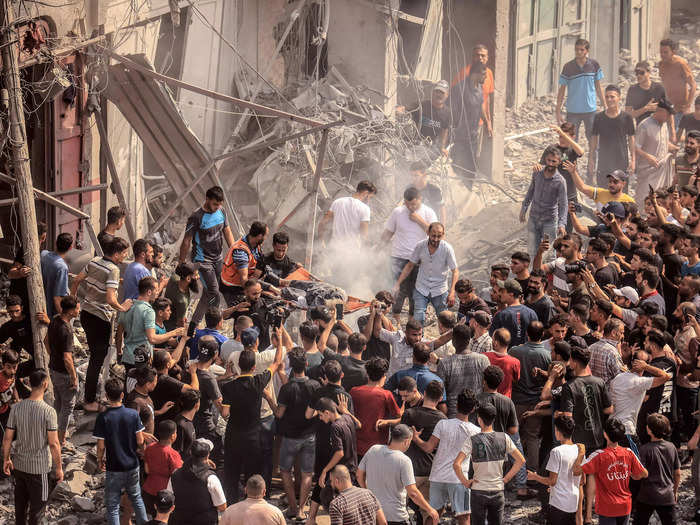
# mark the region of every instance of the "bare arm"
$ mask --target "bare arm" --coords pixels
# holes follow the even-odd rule
[[[175,362],[179,362],[181,357],[185,346],[189,338],[185,335],[180,338],[177,345],[171,353],[171,357]]]
[[[47,432],[47,438],[52,460],[53,467],[55,470],[57,481],[62,481],[63,477],[61,454],[61,447],[57,430]]]
[[[367,221],[364,221],[360,222],[360,236],[365,242],[368,238],[369,228],[369,222]]]
[[[185,233],[180,247],[179,256],[179,262],[185,263],[191,251],[192,239],[192,233]]]
[[[116,288],[106,288],[106,301],[115,311],[120,312],[124,312],[128,311],[131,306],[133,302],[131,299],[126,299],[121,305],[118,301]]]
[[[535,472],[528,470],[527,475],[528,480],[536,481],[546,486],[550,487],[555,485],[559,475],[555,472],[549,472],[549,476],[545,477],[540,475]]]
[[[465,460],[467,456],[464,452],[460,451],[455,459],[453,463],[453,469],[460,482],[463,485],[468,488],[470,488],[474,480],[468,480],[464,474],[462,469],[462,465]]]
[[[558,89],[557,96],[555,111],[556,118],[559,124],[563,123],[564,119],[562,118],[561,111],[566,90],[566,85],[560,85]]]
[[[587,169],[589,174],[595,173],[596,165],[596,153],[598,145],[599,137],[598,135],[592,135],[589,145],[589,156],[588,165]],[[578,188],[578,184],[576,184],[576,178],[573,179]],[[580,191],[585,191],[579,188]]]
[[[416,484],[412,484],[405,487],[408,495],[413,502],[421,509],[425,511],[430,514],[434,514],[433,520],[439,519],[439,517],[433,508],[432,508],[418,489]],[[437,523],[437,520],[432,522]]]
[[[433,452],[437,447],[440,440],[432,434],[428,441],[423,441],[419,436],[419,432],[414,432],[413,442],[417,445],[420,449],[429,454]]]
[[[388,523],[382,509],[381,508],[377,511],[376,518],[376,525],[388,525]]]
[[[328,210],[324,215],[319,223],[318,228],[318,237],[322,239],[326,236],[328,228],[332,221],[334,215],[332,211]]]
[[[628,250],[631,249],[632,243],[631,239],[624,233],[619,224],[616,220],[610,221],[610,227],[612,232],[623,247]]]
[[[77,296],[77,293],[79,286],[82,282],[87,276],[88,275],[84,272],[80,272],[77,276],[74,277],[72,284],[70,288],[70,294],[73,296]]]
[[[600,100],[600,103],[603,108],[606,108],[606,105],[604,96],[600,80],[595,80],[595,86],[597,95]]]
[[[410,261],[404,266],[404,267],[395,285],[394,286],[395,289],[398,289],[403,281],[409,276],[415,265],[415,264]]]
[[[223,230],[223,233],[225,240],[229,247],[233,245],[235,243],[235,239],[231,229],[230,226],[226,226]]]
[[[156,334],[154,328],[149,328],[145,329],[145,333],[148,340],[154,346],[168,341],[171,337],[177,337],[186,335],[186,331],[184,327],[180,327],[170,331],[163,334]]]
[[[634,172],[636,164],[636,158],[635,154],[636,150],[635,143],[635,136],[631,134],[628,138],[628,151],[629,157],[628,172],[630,173]]]
[[[363,470],[358,468],[356,475],[358,484],[360,487],[365,489],[367,488],[366,481],[366,472]]]
[[[584,183],[578,172],[576,165],[573,165],[573,168],[570,172],[573,181],[576,188],[590,198],[593,198],[596,190],[592,187]],[[597,145],[597,136],[592,136],[591,140],[591,144],[596,143]]]
[[[564,132],[556,125],[555,130],[564,141],[575,151],[578,156],[583,156],[584,152],[583,147],[576,142],[573,137]]]
[[[525,459],[520,451],[515,447],[510,453],[510,454],[514,461],[512,466],[503,478],[504,484],[507,484],[517,473],[525,463]]]
[[[3,439],[2,444],[3,471],[7,476],[11,475],[11,471],[14,467],[10,458],[10,452],[13,439],[14,439],[15,431],[14,429],[6,428]]]
[[[73,352],[63,352],[63,359],[64,365],[69,376],[71,380],[71,385],[76,388],[78,387],[78,379],[74,364],[73,356]]]

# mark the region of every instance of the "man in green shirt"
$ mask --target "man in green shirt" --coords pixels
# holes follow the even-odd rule
[[[120,314],[118,323],[123,327],[124,335],[124,346],[121,361],[127,371],[135,366],[134,355],[134,349],[141,345],[146,346],[152,355],[153,346],[165,342],[171,338],[185,335],[185,327],[180,327],[162,334],[156,334],[155,312],[150,303],[154,300],[157,288],[157,281],[152,277],[143,277],[138,284],[138,296],[128,311]]]

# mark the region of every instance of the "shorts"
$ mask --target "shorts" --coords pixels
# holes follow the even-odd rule
[[[470,489],[466,488],[460,483],[451,483],[430,481],[430,506],[436,509],[443,509],[449,501],[451,505],[456,516],[471,513],[470,502]]]
[[[296,439],[283,436],[282,438],[279,459],[279,464],[280,470],[287,472],[291,471],[298,456],[300,463],[301,472],[306,473],[313,473],[315,456],[315,434],[309,436]]]

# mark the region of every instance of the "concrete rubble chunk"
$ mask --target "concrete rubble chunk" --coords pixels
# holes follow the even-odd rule
[[[87,512],[91,512],[95,510],[96,506],[92,499],[80,496],[74,496],[71,501],[73,507],[76,511]]]

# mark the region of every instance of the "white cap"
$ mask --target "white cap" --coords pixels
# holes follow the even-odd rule
[[[639,301],[639,296],[637,291],[633,288],[629,286],[626,286],[618,290],[617,288],[613,289],[613,293],[618,296],[626,297],[632,304],[632,305],[636,305]]]

